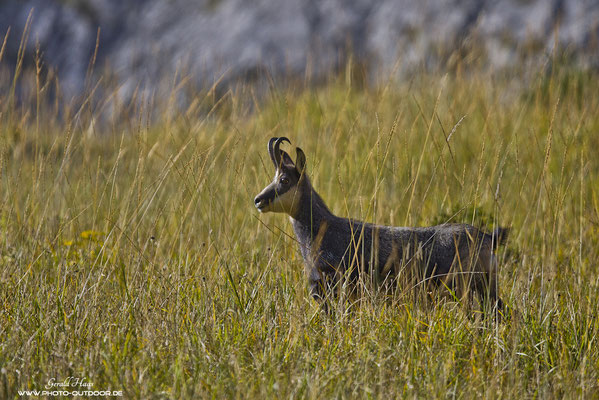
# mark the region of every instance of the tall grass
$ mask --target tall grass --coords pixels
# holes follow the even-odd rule
[[[599,397],[598,315],[599,291],[599,162],[595,153],[599,146],[599,75],[563,69],[528,80],[481,73],[442,75],[432,73],[371,89],[357,87],[342,75],[317,89],[271,89],[262,101],[253,101],[251,88],[245,86],[216,98],[214,91],[192,93],[188,108],[176,108],[179,83],[159,108],[158,101],[119,105],[117,92],[74,108],[43,100],[51,85],[34,84],[35,111],[6,93],[0,99],[0,339],[0,398],[19,398],[18,390],[43,389],[50,379],[85,378],[97,390],[122,390],[126,398],[322,398],[355,397],[360,398]],[[451,221],[470,222],[491,229],[497,225],[513,227],[509,245],[500,252],[499,287],[503,298],[516,312],[502,324],[477,317],[452,299],[442,298],[427,305],[405,299],[390,303],[366,297],[348,311],[323,316],[306,291],[302,260],[286,217],[255,212],[251,199],[271,180],[273,171],[265,149],[270,136],[286,136],[306,151],[312,183],[335,213],[390,225],[427,225]]]

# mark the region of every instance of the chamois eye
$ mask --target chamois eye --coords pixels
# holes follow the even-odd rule
[[[283,177],[280,179],[280,183],[283,185],[288,185],[289,183],[289,179],[285,177]]]

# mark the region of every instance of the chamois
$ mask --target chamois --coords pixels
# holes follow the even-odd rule
[[[383,226],[335,216],[312,186],[306,172],[306,156],[298,146],[295,164],[287,153],[279,148],[282,142],[291,142],[285,137],[274,137],[268,141],[268,152],[275,168],[274,180],[254,198],[255,207],[261,212],[281,212],[289,215],[305,264],[309,284],[310,294],[326,308],[326,299],[331,295],[345,282],[355,283],[360,276],[374,277],[392,289],[401,276],[409,279],[410,284],[417,286],[423,282],[442,283],[455,293],[462,295],[473,292],[478,294],[483,303],[501,310],[504,304],[497,294],[496,274],[497,262],[494,252],[500,244],[505,244],[509,229],[498,227],[491,235],[469,224],[446,224],[428,227],[397,227]]]

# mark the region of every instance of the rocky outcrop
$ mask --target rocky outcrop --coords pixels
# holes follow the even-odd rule
[[[166,77],[170,79],[176,71],[188,74],[200,88],[210,86],[217,80],[254,79],[266,73],[271,77],[308,76],[317,81],[343,66],[349,55],[365,67],[371,79],[393,71],[403,73],[418,69],[443,66],[455,55],[475,50],[479,64],[492,68],[517,65],[525,58],[546,59],[557,44],[573,61],[584,67],[597,67],[599,63],[599,1],[589,0],[427,0],[417,2],[406,0],[355,1],[345,0],[146,0],[5,0],[0,5],[0,31],[2,35],[11,27],[2,63],[7,67],[15,64],[20,38],[31,10],[33,14],[25,61],[31,63],[37,42],[43,54],[45,64],[56,70],[65,91],[76,93],[84,87],[90,60],[94,52],[98,27],[100,31],[100,44],[95,71],[108,65],[121,84],[123,93],[130,93],[140,87],[151,88]]]

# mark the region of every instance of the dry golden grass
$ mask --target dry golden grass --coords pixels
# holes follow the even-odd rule
[[[0,97],[0,398],[19,398],[18,390],[42,390],[50,378],[84,377],[97,390],[122,390],[125,398],[388,398],[571,397],[594,398],[599,396],[598,306],[599,224],[599,93],[599,76],[563,68],[536,76],[528,82],[480,73],[441,75],[428,74],[376,89],[355,88],[343,76],[318,89],[271,90],[262,102],[252,102],[251,89],[243,87],[216,100],[213,93],[192,93],[189,109],[175,109],[175,92],[159,107],[119,105],[120,115],[103,119],[103,101],[87,103],[80,109],[46,103],[41,85],[35,93],[33,110],[14,100],[10,91]],[[257,214],[251,201],[273,173],[265,148],[270,136],[286,136],[306,151],[311,181],[335,213],[390,225],[427,225],[453,220],[491,227],[496,224],[512,226],[509,245],[500,252],[500,291],[516,315],[500,324],[480,319],[447,298],[428,305],[402,299],[392,304],[365,297],[349,311],[322,316],[306,291],[302,261],[286,217]]]

